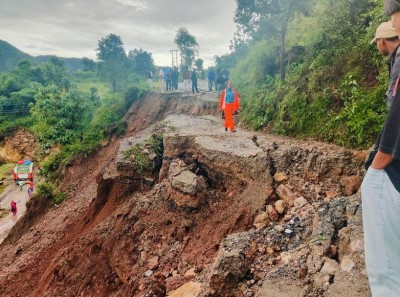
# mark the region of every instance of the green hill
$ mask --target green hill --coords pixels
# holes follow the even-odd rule
[[[20,61],[26,59],[31,61],[33,65],[37,65],[43,63],[48,62],[52,56],[48,55],[34,57],[21,51],[7,42],[0,39],[0,71],[5,72],[9,71],[16,67]],[[80,58],[69,58],[57,57],[65,62],[66,67],[72,70],[82,70],[83,66],[82,62]]]
[[[65,62],[65,66],[70,69],[75,71],[78,70],[82,70],[83,68],[82,59],[80,58],[69,58],[57,57],[60,59]],[[44,55],[42,56],[37,56],[33,58],[33,64],[35,65],[43,63],[48,62],[52,56],[50,55]]]
[[[26,59],[31,60],[31,61],[35,58],[19,50],[7,42],[2,40],[0,40],[0,71],[8,71],[17,66],[20,61]]]

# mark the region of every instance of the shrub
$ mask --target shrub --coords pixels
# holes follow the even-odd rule
[[[64,192],[60,192],[55,185],[51,183],[46,182],[38,185],[37,197],[39,197],[50,201],[54,204],[59,204],[63,202],[67,197],[67,194]]]

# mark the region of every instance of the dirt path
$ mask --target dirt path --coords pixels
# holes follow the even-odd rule
[[[17,201],[17,215],[13,216],[11,212],[7,215],[0,219],[0,245],[12,228],[16,223],[18,219],[22,217],[26,210],[26,204],[29,198],[27,191],[29,183],[25,184],[22,191],[21,191],[19,186],[10,181],[10,183],[4,191],[0,195],[0,207],[2,208],[9,209],[10,207],[11,200]]]

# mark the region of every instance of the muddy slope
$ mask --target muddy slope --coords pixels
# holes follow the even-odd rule
[[[337,292],[352,291],[348,296],[368,296],[363,257],[360,197],[356,194],[360,183],[362,155],[333,146],[312,142],[296,142],[291,139],[240,131],[236,133],[226,133],[216,115],[217,103],[212,95],[186,96],[179,94],[158,95],[154,94],[134,104],[126,116],[128,127],[127,135],[122,139],[113,139],[98,153],[67,168],[63,175],[63,187],[68,193],[68,200],[58,207],[54,207],[27,226],[29,216],[12,230],[10,237],[0,247],[0,295],[8,296],[266,296],[275,290],[274,296],[336,296]],[[143,155],[155,160],[148,148],[148,135],[162,135],[163,154],[161,167],[150,161],[151,166],[138,172],[138,159]],[[134,154],[127,154],[134,145],[137,149]]]

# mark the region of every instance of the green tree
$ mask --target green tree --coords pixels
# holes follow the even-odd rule
[[[63,89],[70,89],[71,83],[69,75],[63,61],[58,59],[52,62],[48,62],[43,64],[39,66],[37,74],[34,80],[45,86],[55,85],[56,86]]]
[[[275,35],[279,35],[280,41],[279,59],[280,63],[280,73],[282,81],[285,81],[286,36],[288,25],[296,13],[308,14],[311,6],[314,0],[266,0],[262,1],[256,0],[236,0],[237,6],[235,13],[235,21],[239,26],[239,35],[245,36],[256,39],[268,32],[272,39]]]
[[[204,60],[200,58],[199,58],[195,60],[195,64],[196,68],[200,71],[201,71],[205,70],[202,68],[204,68],[203,63],[204,65]]]
[[[176,45],[177,45],[180,52],[185,66],[191,67],[198,51],[198,44],[195,37],[189,33],[187,29],[183,27],[182,27],[178,29],[177,34],[174,41]]]
[[[33,129],[41,143],[43,148],[50,147],[55,144],[59,144],[63,145],[72,143],[82,135],[84,129],[91,117],[92,110],[90,101],[88,100],[89,96],[73,88],[68,91],[61,89],[54,85],[49,86],[38,86],[35,98],[36,102],[31,108],[31,113],[35,122]]]
[[[141,75],[146,76],[150,71],[154,72],[155,67],[154,65],[154,61],[151,53],[148,52],[141,49],[137,49],[135,48],[134,50],[130,50],[128,53],[128,58],[130,61],[134,72],[135,72]]]
[[[60,67],[64,67],[65,65],[65,61],[60,58],[56,56],[51,56],[49,62],[55,65],[56,66]]]
[[[82,64],[84,68],[83,70],[86,71],[90,71],[95,69],[96,67],[96,63],[92,60],[86,57],[83,57],[82,60]]]
[[[111,83],[113,93],[117,91],[117,85],[120,80],[124,77],[125,71],[125,66],[127,61],[127,57],[125,52],[123,43],[120,37],[114,34],[109,34],[109,35],[101,39],[98,44],[97,53],[97,57],[99,61],[99,72],[101,76]]]

